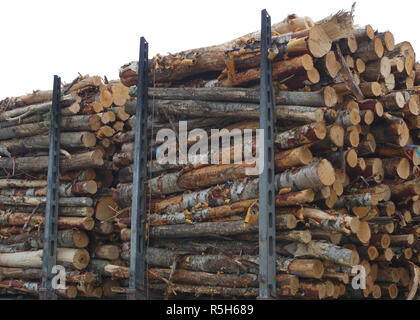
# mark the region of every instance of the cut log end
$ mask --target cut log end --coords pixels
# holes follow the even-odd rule
[[[307,70],[307,77],[309,81],[313,84],[315,84],[319,83],[320,79],[320,75],[319,71],[315,68],[311,68],[313,69]]]
[[[396,170],[397,173],[400,178],[406,180],[410,175],[411,168],[409,160],[405,158],[402,158],[397,165]]]
[[[357,236],[360,241],[365,244],[369,243],[371,236],[371,230],[368,223],[366,222],[361,221],[359,225],[359,227],[356,233]]]
[[[116,213],[116,211],[115,211],[118,206],[116,202],[110,197],[106,197],[100,200],[99,200],[96,206],[95,213],[95,217],[100,221],[104,221],[109,219],[113,217]]]
[[[325,104],[328,107],[332,107],[336,105],[338,101],[338,99],[336,91],[331,87],[326,87],[323,91],[323,93]]]
[[[346,162],[349,167],[354,168],[357,166],[358,159],[358,155],[355,149],[351,149],[347,152],[346,157]]]
[[[324,30],[321,26],[315,25],[314,27],[310,29],[309,34],[308,46],[311,53],[315,58],[320,58],[326,55],[331,49],[332,43]]]
[[[84,232],[79,230],[74,230],[72,236],[72,241],[76,248],[83,248],[87,247],[89,243],[89,239],[88,235]]]
[[[82,143],[84,147],[89,148],[94,147],[96,144],[96,138],[94,134],[90,132],[87,132],[82,135]]]
[[[378,58],[382,58],[384,54],[385,51],[384,46],[382,40],[378,37],[377,36],[374,40],[374,46],[375,52],[378,57]]]
[[[395,42],[394,35],[391,33],[393,32],[386,31],[383,36],[383,40],[385,47],[386,50],[389,51],[393,51],[395,47]]]
[[[327,160],[323,159],[318,166],[317,170],[318,176],[320,180],[324,186],[331,186],[334,184],[335,180],[335,172],[334,168],[331,163]]]
[[[357,57],[355,64],[356,71],[360,74],[364,73],[366,69],[366,65],[364,61],[362,59],[358,58]]]
[[[373,40],[375,36],[375,32],[374,28],[370,25],[366,25],[365,29],[366,35],[369,39]]]

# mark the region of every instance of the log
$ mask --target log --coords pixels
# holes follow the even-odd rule
[[[46,203],[46,197],[17,196],[0,196],[0,202],[5,205],[10,205],[33,206],[39,206],[37,205],[44,206]],[[59,199],[59,205],[61,206],[74,207],[78,207],[93,206],[93,199],[88,197],[78,197],[64,198],[64,197]]]
[[[62,230],[58,231],[57,242],[58,247],[72,248],[85,248],[89,243],[89,239],[87,235],[84,231],[78,230],[73,230]],[[2,251],[3,253],[6,246],[14,245],[24,243],[28,244],[30,248],[37,249],[43,249],[43,233],[38,231],[32,231],[34,232],[25,233],[9,237],[5,239],[1,239]]]
[[[244,88],[229,88],[215,87],[213,88],[149,88],[148,92],[149,98],[157,100],[196,100],[201,101],[228,102],[259,103],[260,99],[260,93],[258,89]],[[337,96],[334,90],[330,87],[326,87],[321,90],[308,92],[286,91],[275,91],[275,99],[276,105],[290,105],[314,107],[332,107],[336,105],[337,101]],[[137,86],[130,87],[130,94],[133,98],[137,96]],[[132,101],[125,103],[126,108],[132,109],[136,102]],[[128,119],[120,119],[124,121]]]
[[[193,117],[202,117],[206,118],[211,117],[231,117],[247,119],[259,119],[259,105],[253,103],[231,102],[210,102],[194,100],[155,100],[154,104],[156,112],[171,115]],[[292,105],[276,105],[275,109],[276,117],[279,119],[301,121],[306,122],[323,121],[323,113],[322,109],[314,108],[306,106]],[[136,100],[130,100],[125,105],[125,111],[129,114],[135,114]]]
[[[275,182],[277,189],[290,188],[295,191],[307,189],[319,189],[323,186],[332,186],[335,181],[335,172],[333,167],[329,161],[324,159],[323,161],[316,162],[312,164],[295,170],[287,171],[275,177]]]
[[[393,51],[395,48],[395,42],[394,37],[392,33],[388,31],[385,32],[377,34],[379,35],[377,36],[383,41],[386,51]]]
[[[382,41],[379,37],[375,37],[372,41],[366,41],[359,43],[359,46],[357,51],[356,54],[357,57],[362,59],[365,62],[374,61],[379,59],[383,57],[384,53],[384,47]]]
[[[362,77],[368,81],[377,81],[381,79],[386,79],[391,73],[391,63],[390,59],[386,57],[382,57],[380,60],[372,61],[366,64],[366,69]]]
[[[47,101],[49,102],[40,103],[13,109],[8,111],[5,111],[0,114],[0,121],[7,121],[14,118],[23,118],[31,115],[37,113],[44,113],[49,111],[52,106],[52,101]],[[61,97],[61,106],[62,108],[79,102],[78,98],[69,95]]]
[[[274,141],[277,146],[282,149],[288,149],[311,143],[322,140],[326,137],[327,130],[324,122],[317,122],[297,128],[295,128],[290,130],[276,135]]]
[[[93,180],[88,181],[78,181],[72,184],[63,184],[59,185],[59,193],[61,197],[70,197],[87,195],[91,195],[96,193],[98,189],[98,184]],[[42,188],[20,189],[0,189],[0,196],[12,196],[41,197],[45,197],[47,194],[47,187]],[[93,204],[86,203],[87,206]],[[63,205],[66,203],[62,203]]]
[[[37,251],[33,251],[13,253],[0,253],[0,265],[5,267],[22,268],[41,268],[42,264],[42,257],[43,253],[41,249]],[[65,265],[70,265],[78,270],[86,268],[89,263],[89,253],[84,249],[57,248],[57,262],[67,264]]]
[[[309,203],[313,202],[315,197],[314,191],[312,189],[309,189],[305,190],[283,194],[278,194],[275,199],[276,206],[281,207],[300,205],[302,204]]]
[[[283,247],[287,252],[295,257],[308,257],[319,258],[323,260],[333,261],[335,263],[344,265],[352,267],[359,263],[359,256],[356,250],[350,250],[326,243],[318,241],[313,241],[308,244],[296,243],[292,243],[287,245]]]
[[[405,180],[410,176],[411,172],[411,167],[409,161],[405,158],[392,158],[388,159],[384,159],[382,160],[385,173],[385,176],[392,179],[397,177],[398,178]]]
[[[413,180],[412,180],[402,183],[392,184],[388,184],[391,190],[393,200],[394,199],[399,200],[414,196],[420,195],[420,181],[417,179]]]
[[[386,111],[397,111],[403,108],[404,108],[405,102],[404,95],[400,92],[394,92],[380,98],[380,101]]]
[[[383,106],[381,102],[375,99],[368,99],[359,102],[359,106],[360,110],[370,110],[374,112],[376,116],[380,118],[382,117],[384,112],[383,110]]]
[[[259,228],[253,225],[247,227],[243,221],[229,221],[227,222],[211,222],[197,223],[192,225],[190,224],[173,225],[153,227],[150,231],[150,237],[163,238],[178,238],[186,237],[195,238],[217,236],[231,236],[257,230]],[[277,226],[276,227],[282,230],[294,229],[297,223],[295,217],[291,215],[282,215],[276,217]]]
[[[0,158],[0,166],[6,169],[13,170],[20,172],[35,172],[46,171],[48,166],[48,156],[40,156],[36,157],[30,157],[14,158],[10,159],[6,158]],[[102,153],[97,150],[87,152],[73,155],[70,159],[60,159],[60,168],[63,172],[81,169],[92,168],[99,167],[103,165]]]
[[[29,213],[14,213],[8,214],[0,210],[2,214],[0,224],[4,226],[24,226],[28,222],[30,227],[31,226],[43,225],[45,221],[44,215],[36,214],[32,215]],[[58,225],[60,229],[68,229],[77,228],[85,230],[92,230],[94,225],[94,220],[91,218],[65,217],[58,217]]]
[[[352,33],[358,42],[369,40],[373,40],[375,36],[375,32],[371,25],[367,25],[363,28],[359,28],[357,29]]]
[[[285,150],[275,154],[274,158],[276,171],[279,171],[295,167],[298,167],[310,164],[312,161],[312,154],[309,148],[302,146],[303,147],[298,147],[294,149]],[[0,187],[1,185],[1,179],[0,181]]]
[[[96,247],[94,253],[96,258],[102,259],[113,260],[117,259],[120,255],[120,250],[118,246],[114,245],[101,245]]]
[[[348,166],[351,168],[355,168],[357,165],[358,156],[356,150],[354,149],[348,149],[347,151],[341,152],[333,152],[326,154],[327,158],[335,168],[341,168],[344,166]]]
[[[192,212],[187,211],[170,214],[156,214],[148,216],[148,221],[150,226],[170,225],[190,223],[193,222],[203,222],[220,218],[232,216],[244,213],[258,200],[252,199],[233,203],[230,205],[206,208],[199,210],[192,210]],[[298,195],[292,196],[288,199],[283,200],[279,195],[279,200],[276,199],[280,204],[287,205],[287,203],[300,202],[304,203],[304,195]],[[305,199],[310,198],[310,193]],[[129,220],[127,224],[131,225]]]

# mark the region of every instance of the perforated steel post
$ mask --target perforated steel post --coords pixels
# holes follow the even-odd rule
[[[135,143],[134,156],[133,184],[132,191],[131,230],[130,272],[129,283],[129,290],[126,297],[130,300],[145,299],[144,288],[145,280],[144,276],[145,268],[145,235],[146,213],[146,189],[145,185],[147,177],[147,128],[148,106],[148,44],[142,36],[140,42],[140,50],[138,68],[137,100],[136,111]]]
[[[52,280],[55,274],[52,274],[52,269],[56,264],[57,241],[58,225],[59,197],[59,168],[60,146],[60,136],[61,114],[60,104],[61,94],[61,78],[55,75],[54,77],[51,114],[52,114],[50,126],[50,139],[48,165],[47,188],[47,193],[45,217],[44,240],[42,263],[42,282],[40,290],[40,299],[45,300],[58,299],[52,286]]]
[[[272,64],[268,57],[268,51],[271,46],[271,18],[264,8],[261,17],[261,55],[260,78],[260,129],[262,129],[264,138],[260,143],[260,154],[264,152],[264,160],[259,164],[264,166],[259,178],[259,277],[259,299],[269,299],[275,297],[276,287],[276,266],[275,243],[276,236],[275,223],[275,197],[274,174],[274,110],[272,78]]]

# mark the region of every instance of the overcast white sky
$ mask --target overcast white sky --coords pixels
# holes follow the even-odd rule
[[[110,79],[118,79],[118,68],[125,63],[138,58],[139,38],[142,34],[149,42],[150,57],[157,53],[174,52],[205,46],[222,43],[260,28],[260,10],[266,8],[271,15],[273,23],[283,20],[288,14],[295,13],[301,16],[310,16],[315,22],[341,9],[350,10],[353,0],[299,0],[293,1],[273,0],[194,0],[162,0],[138,1],[124,0],[113,1],[103,0],[0,0],[0,44],[0,98],[22,95],[36,89],[51,89],[54,74],[59,74],[64,82],[71,82],[79,73],[84,74],[106,76]],[[406,40],[411,42],[415,49],[420,49],[420,42],[417,27],[420,4],[419,0],[357,0],[355,23],[361,25],[371,24],[374,28],[383,31],[389,30],[393,32],[397,42]]]

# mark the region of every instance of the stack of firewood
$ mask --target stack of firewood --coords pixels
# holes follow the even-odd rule
[[[404,299],[415,297],[418,279],[420,220],[420,192],[418,134],[420,127],[420,102],[416,85],[420,85],[420,69],[415,63],[415,54],[409,42],[396,43],[391,32],[375,32],[372,27],[354,28],[351,13],[342,12],[318,22],[293,15],[273,26],[273,44],[268,54],[272,61],[275,92],[275,150],[277,297],[296,299]],[[254,136],[247,146],[254,155],[257,148],[255,130],[259,128],[260,34],[255,32],[221,45],[191,50],[165,56],[158,55],[149,61],[149,97],[148,146],[146,290],[150,296],[158,298],[206,296],[237,298],[258,296],[258,175],[248,175],[247,170],[257,164],[244,162],[244,150],[240,151],[240,162],[232,162],[236,151],[232,146],[207,153],[208,164],[195,162],[187,157],[187,163],[162,164],[156,157],[169,151],[155,138],[160,129],[172,129],[176,134],[178,159],[186,155],[179,134],[181,121],[187,121],[188,130],[200,129],[201,138],[188,139],[187,148],[194,146],[198,139],[213,140],[215,129],[254,129]],[[135,116],[136,106],[137,61],[120,68],[120,81],[105,83],[94,77],[79,79],[63,87],[63,147],[60,238],[59,262],[68,267],[70,252],[60,259],[60,249],[84,254],[83,265],[73,265],[66,281],[74,284],[66,296],[114,297],[128,286]],[[40,254],[45,194],[49,121],[50,92],[37,92],[32,95],[3,101],[0,105],[0,162],[9,180],[0,180],[2,219],[0,256],[3,278],[0,287],[6,293],[35,291],[28,281],[40,281],[40,262],[28,258]],[[366,288],[355,288],[352,282],[364,270]],[[231,164],[210,164],[226,155],[231,155]],[[216,139],[231,141],[230,132],[222,131]]]

